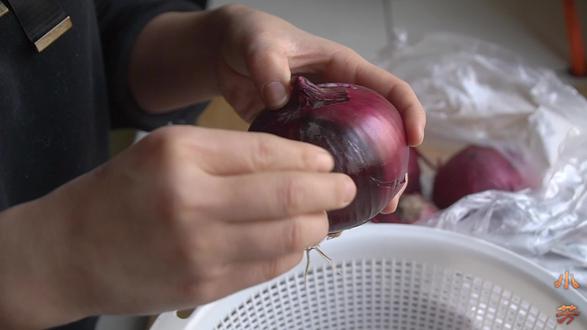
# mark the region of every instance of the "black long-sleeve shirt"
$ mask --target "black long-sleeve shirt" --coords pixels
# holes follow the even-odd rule
[[[129,91],[127,76],[130,53],[137,35],[153,17],[167,11],[187,11],[201,9],[194,0],[56,0],[73,21],[73,28],[43,52],[38,53],[26,36],[13,11],[0,18],[0,210],[37,198],[106,161],[109,155],[108,131],[112,127],[132,127],[150,129],[173,122],[178,123],[193,122],[203,106],[198,105],[165,115],[148,115],[141,111]],[[62,329],[92,329],[96,320],[90,319]]]

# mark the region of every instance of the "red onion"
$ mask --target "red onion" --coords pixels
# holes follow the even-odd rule
[[[335,159],[335,172],[340,172],[350,175],[357,187],[357,195],[351,204],[343,209],[328,212],[329,232],[334,234],[362,224],[379,214],[405,183],[409,154],[402,119],[397,109],[383,97],[370,89],[352,84],[332,83],[315,85],[303,77],[298,76],[293,79],[293,88],[290,100],[282,109],[275,111],[263,111],[254,120],[249,130],[275,134],[282,137],[314,144],[328,150]]]
[[[433,201],[440,208],[444,208],[448,207],[463,197],[467,195],[488,190],[517,191],[529,187],[530,185],[516,168],[498,151],[492,148],[477,146],[469,146],[458,153],[438,169],[435,179],[433,191]]]

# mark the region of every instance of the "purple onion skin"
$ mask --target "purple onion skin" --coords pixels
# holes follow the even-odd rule
[[[492,148],[477,146],[469,146],[458,153],[454,156],[446,163],[439,168],[436,174],[433,190],[433,202],[440,208],[446,208],[465,196],[471,194],[488,190],[517,191],[529,187],[530,185],[516,168],[498,151]]]
[[[249,131],[272,133],[279,136],[320,146],[330,152],[335,160],[334,172],[340,172],[349,175],[357,186],[357,194],[351,204],[341,210],[328,211],[329,233],[333,234],[363,224],[381,212],[393,197],[398,193],[405,181],[409,155],[402,119],[395,107],[379,94],[367,88],[351,84],[323,84],[315,85],[299,75],[293,79],[293,88],[290,100],[281,110],[261,112],[250,126]]]

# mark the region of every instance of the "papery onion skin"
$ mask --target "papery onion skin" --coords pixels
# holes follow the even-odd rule
[[[440,167],[436,173],[433,190],[433,202],[440,208],[446,208],[456,202],[463,197],[467,195],[488,190],[497,190],[514,192],[526,188],[530,187],[530,183],[526,181],[523,175],[497,150],[489,147],[475,146],[469,146],[464,149],[455,155],[446,163]]]
[[[250,126],[249,131],[272,133],[279,136],[320,146],[330,152],[335,160],[334,172],[340,172],[349,175],[357,186],[357,194],[351,204],[342,209],[328,212],[329,226],[329,233],[333,234],[363,224],[381,212],[392,198],[398,193],[405,181],[409,156],[402,119],[396,108],[379,94],[367,88],[352,84],[342,84],[332,83],[315,85],[300,75],[292,80],[293,88],[290,100],[282,109],[261,112]]]

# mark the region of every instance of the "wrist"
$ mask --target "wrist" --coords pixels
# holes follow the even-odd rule
[[[129,81],[131,90],[138,104],[146,111],[150,113],[162,113],[203,101],[219,94],[216,81],[215,64],[220,53],[220,45],[222,38],[223,23],[221,19],[222,15],[216,10],[196,12],[170,12],[159,15],[147,24],[139,36],[133,48],[129,70]]]
[[[0,328],[44,328],[77,320],[89,314],[79,297],[80,279],[75,279],[74,275],[68,272],[72,254],[66,237],[68,220],[62,217],[68,212],[62,212],[63,205],[56,205],[52,194],[43,198],[16,206],[0,214],[0,248],[2,252],[0,263]]]

